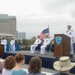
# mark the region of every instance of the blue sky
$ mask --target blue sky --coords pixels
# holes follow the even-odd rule
[[[55,34],[61,33],[64,34],[66,33],[67,27],[68,24],[72,25],[72,29],[75,30],[75,0],[0,0],[0,14],[7,14],[11,16],[16,16],[17,18],[17,30],[20,32],[26,32],[27,34],[27,38],[32,38],[30,37],[37,36],[39,34],[40,34],[41,31],[49,25],[50,25],[50,35],[53,36]]]

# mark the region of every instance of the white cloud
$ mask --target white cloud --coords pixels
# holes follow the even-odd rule
[[[0,9],[2,13],[7,13],[7,14],[19,16],[20,14],[20,16],[23,15],[36,14],[34,13],[38,14],[36,13],[42,13],[42,12],[39,6],[39,0],[0,0]]]

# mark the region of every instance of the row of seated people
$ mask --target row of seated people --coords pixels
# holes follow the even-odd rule
[[[45,50],[49,52],[52,51],[50,52],[54,52],[54,41],[53,43],[51,42],[50,44],[46,46]],[[40,48],[42,44],[43,43],[39,44],[38,45],[35,49],[36,52],[36,50],[40,51]],[[75,43],[73,43],[73,48],[75,53]]]
[[[50,51],[53,47],[55,45],[52,44],[50,39],[48,35],[45,36],[47,37],[43,40],[40,39],[40,36],[38,36],[38,37],[35,41],[33,45],[31,45],[30,50],[31,48],[31,53],[33,53],[37,50],[40,51],[41,54],[44,54],[46,50],[47,51]]]
[[[34,56],[36,57],[32,57],[29,62],[28,69],[28,73],[26,70],[22,69],[22,67],[25,63],[25,56],[23,54],[19,53],[14,56],[16,57],[10,56],[9,56],[4,60],[3,65],[4,66],[2,71],[2,75],[51,75],[49,74],[42,73],[42,59],[41,61],[40,57]],[[53,66],[58,72],[54,74],[50,74],[53,75],[70,75],[69,71],[71,71],[69,70],[75,66],[75,63],[71,62],[70,63],[70,58],[67,56],[62,56],[64,57],[60,57],[59,61],[55,61],[53,65]]]
[[[48,51],[54,52],[54,42],[55,41],[51,40],[50,39],[46,34],[46,38],[43,40],[40,39],[40,36],[38,36],[38,37],[35,41],[33,45],[32,44],[30,48],[31,52],[32,53],[33,53],[37,50],[41,53],[39,54],[44,54],[46,50],[47,51],[50,52]],[[75,42],[73,45],[74,53],[75,51]]]

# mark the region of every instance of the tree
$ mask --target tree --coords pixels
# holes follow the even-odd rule
[[[31,38],[31,40],[35,40],[37,38],[35,36]]]

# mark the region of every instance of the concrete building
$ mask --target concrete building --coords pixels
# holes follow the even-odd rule
[[[24,32],[19,32],[18,35],[18,39],[23,40],[21,39],[26,39],[26,33]]]
[[[16,34],[17,36],[16,31],[17,33],[16,28],[16,17],[14,16],[9,16],[6,14],[0,14],[0,37],[3,36],[12,36],[16,38]]]

